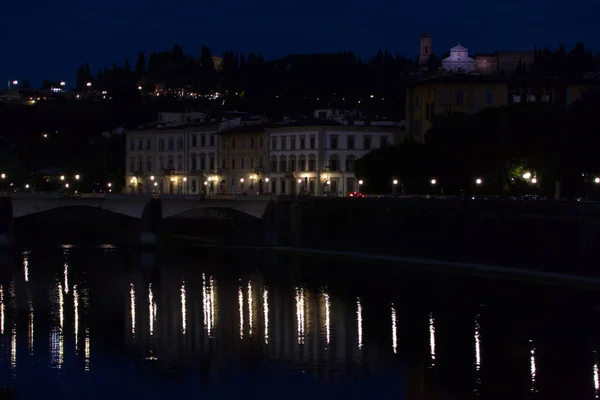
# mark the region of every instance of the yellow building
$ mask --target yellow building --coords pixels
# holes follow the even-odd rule
[[[406,124],[409,135],[417,142],[424,143],[426,132],[431,128],[433,115],[463,113],[467,115],[473,114],[485,108],[503,106],[507,104],[507,84],[502,78],[467,75],[459,76],[445,76],[426,79],[414,82],[406,87]]]
[[[219,154],[219,174],[223,177],[220,183],[220,193],[228,193],[263,194],[267,193],[267,185],[265,180],[266,164],[268,157],[267,134],[263,126],[244,126],[221,132],[218,136]]]

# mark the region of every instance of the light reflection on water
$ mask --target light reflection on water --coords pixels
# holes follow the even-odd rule
[[[268,288],[260,277],[242,278],[222,284],[219,275],[189,271],[183,273],[164,270],[160,279],[144,273],[134,272],[123,277],[130,285],[120,286],[118,296],[106,294],[111,283],[103,281],[91,295],[103,314],[111,315],[111,323],[97,320],[94,326],[94,344],[114,332],[116,318],[122,317],[127,333],[130,357],[154,363],[162,368],[190,367],[196,359],[209,356],[219,358],[221,353],[233,354],[241,349],[264,348],[271,362],[288,362],[306,372],[325,368],[333,374],[351,364],[354,371],[362,371],[364,356],[372,357],[367,363],[386,363],[397,366],[397,374],[401,377],[404,357],[420,343],[421,373],[434,366],[436,377],[444,374],[444,358],[453,342],[446,337],[450,330],[441,311],[425,311],[425,307],[419,308],[419,317],[411,321],[406,303],[381,301],[372,296],[343,296],[326,286],[315,287],[298,282],[288,286],[269,283]],[[49,290],[52,310],[49,322],[39,309],[44,303],[31,294],[32,285],[44,286],[43,275],[35,272],[25,280],[18,265],[20,283],[26,285],[23,298],[23,310],[28,316],[21,321],[15,317],[20,309],[15,283],[0,285],[0,343],[6,343],[0,355],[0,368],[4,362],[18,377],[34,357],[48,356],[46,364],[62,374],[75,369],[93,375],[96,370],[96,357],[102,360],[102,350],[92,349],[89,312],[90,289],[80,277],[79,264],[60,265]],[[488,329],[481,334],[488,310],[480,308],[463,324],[465,335],[471,344],[471,351],[464,347],[469,357],[469,372],[475,370],[476,394],[483,397],[488,374],[482,382],[480,374],[494,368],[493,353],[484,345],[488,339]],[[537,371],[538,355],[549,349],[530,338],[528,366],[521,359],[522,377],[531,381],[528,390],[535,393],[542,391]],[[591,377],[587,379],[597,398],[600,390],[598,364],[595,354]],[[120,297],[121,304],[116,307],[109,301],[111,296]],[[34,340],[35,334],[49,335],[49,340]],[[228,361],[221,361],[221,366],[211,367],[212,375]],[[385,348],[379,348],[377,340],[385,341]],[[412,331],[421,333],[419,338],[410,336]],[[420,329],[412,327],[418,319]],[[181,334],[173,335],[180,326]],[[161,313],[156,312],[161,303]]]

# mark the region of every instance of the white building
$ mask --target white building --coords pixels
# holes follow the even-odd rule
[[[329,126],[317,126],[287,127],[269,129],[269,168],[270,192],[280,194],[292,194],[307,193],[313,195],[328,195],[345,196],[347,193],[360,190],[354,168],[356,160],[376,148],[394,144],[396,134],[400,134],[398,127],[344,126],[339,125]]]
[[[187,110],[183,112],[162,112],[158,113],[158,124],[163,126],[187,124],[195,124],[206,123],[209,116],[207,114],[190,110]],[[208,121],[209,122],[215,122],[213,121]]]
[[[158,128],[150,130],[138,130],[126,132],[126,165],[127,193],[156,193],[197,195],[216,191],[218,179],[217,172],[218,148],[216,135],[218,131],[218,125],[207,126]]]
[[[476,60],[468,56],[468,49],[460,45],[453,47],[450,51],[450,56],[445,58],[441,61],[442,65],[442,69],[451,72],[463,72],[468,73],[476,71],[477,64]]]

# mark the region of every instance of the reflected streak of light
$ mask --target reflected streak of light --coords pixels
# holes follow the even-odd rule
[[[86,372],[89,371],[90,367],[90,333],[89,328],[86,328],[85,335],[84,351],[85,363],[84,369]]]
[[[268,294],[268,290],[264,288],[263,296],[263,300],[264,320],[264,340],[265,344],[269,344],[269,313]]]
[[[475,321],[474,341],[475,345],[475,366],[477,371],[479,371],[481,367],[481,337],[480,328],[479,315],[477,315]]]
[[[59,320],[59,325],[61,332],[62,332],[64,324],[64,301],[62,285],[59,281],[58,286],[58,290]]]
[[[150,282],[149,287],[149,297],[148,295],[149,301],[149,333],[152,337],[154,330],[154,322],[156,315],[156,305],[154,301],[154,297],[152,288],[152,284]]]
[[[395,308],[392,303],[391,311],[392,329],[392,345],[393,351],[396,355],[397,351],[397,313]]]
[[[3,287],[4,286],[0,285],[0,334],[4,334],[5,324],[5,309],[4,298]]]
[[[74,312],[74,328],[75,350],[78,351],[79,347],[79,297],[77,285],[74,285],[73,290]]]
[[[23,254],[23,258],[24,276],[25,282],[29,282],[29,268],[28,253],[26,252],[24,253]]]
[[[186,300],[186,294],[185,281],[183,281],[181,287],[180,291],[181,293],[181,300],[182,322],[182,334],[186,334],[187,319]]]
[[[64,335],[62,331],[62,330],[58,332],[58,368],[61,369],[64,361]]]
[[[65,294],[68,294],[69,290],[68,279],[68,269],[69,267],[68,262],[66,258],[67,256],[67,252],[65,252],[64,272],[64,281],[65,285],[64,290]]]
[[[326,344],[328,345],[330,344],[331,326],[330,311],[331,303],[330,296],[326,293],[324,293],[325,307],[325,316],[326,338]]]
[[[16,325],[13,325],[11,335],[11,367],[13,370],[16,369],[17,355],[16,331]]]
[[[34,334],[34,314],[33,305],[31,300],[30,298],[29,319],[29,323],[28,342],[28,346],[31,353],[32,354],[33,354]]]
[[[133,283],[130,283],[130,304],[131,324],[131,333],[135,335],[136,310],[135,309],[136,304],[135,295],[135,291]]]
[[[360,350],[363,346],[363,338],[362,336],[363,332],[362,321],[363,323],[362,310],[362,306],[360,298],[357,298],[357,315],[358,335],[358,347]]]
[[[240,327],[240,338],[243,339],[244,322],[243,309],[243,295],[242,286],[240,286],[238,290],[239,313]]]
[[[435,357],[436,359],[435,348],[436,345],[435,340],[435,320],[433,316],[433,313],[430,313],[429,320],[429,325],[430,347],[430,353],[433,367],[435,364]]]
[[[305,305],[304,290],[300,288],[296,288],[296,298],[297,320],[297,328],[298,344],[304,344],[305,326]]]
[[[593,366],[593,380],[595,392],[595,398],[599,398],[600,392],[600,380],[598,363],[596,361]]]
[[[532,387],[531,385],[531,390],[532,392],[536,392],[536,369],[535,352],[535,348],[532,343],[532,340],[530,340],[531,345],[530,356],[530,365],[531,381]]]
[[[208,286],[207,286],[205,273],[203,275],[202,289],[203,295],[203,301],[204,323],[205,328],[209,337],[211,337],[213,331],[214,325],[214,282],[212,276],[209,280]]]
[[[248,284],[248,301],[249,319],[248,323],[249,325],[249,336],[252,336],[253,322],[253,307],[252,290],[251,281],[249,281]]]
[[[215,325],[215,287],[214,280],[211,276],[209,279],[210,299],[210,312],[209,316],[210,326],[209,336],[213,334]]]

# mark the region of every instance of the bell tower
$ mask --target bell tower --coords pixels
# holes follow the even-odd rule
[[[429,58],[432,53],[432,35],[428,34],[422,34],[420,37],[420,42],[419,65],[422,67],[426,67]]]

